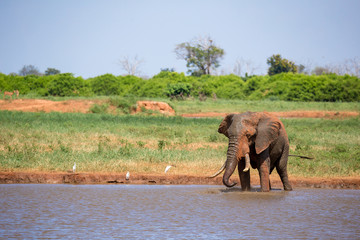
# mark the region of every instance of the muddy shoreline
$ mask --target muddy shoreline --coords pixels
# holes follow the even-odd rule
[[[174,175],[136,174],[131,174],[130,180],[125,180],[125,174],[109,173],[110,174],[100,173],[57,173],[21,172],[0,172],[0,184],[84,184],[141,184],[150,185],[154,184],[159,185],[222,185],[222,176],[212,179],[202,176]],[[294,189],[295,188],[318,188],[341,189],[360,189],[360,177],[347,177],[321,178],[289,177]],[[277,176],[271,176],[271,183],[273,188],[282,189],[282,184],[280,180]],[[252,186],[260,185],[258,177],[252,177],[251,182]],[[233,176],[232,181],[238,182],[237,176]]]

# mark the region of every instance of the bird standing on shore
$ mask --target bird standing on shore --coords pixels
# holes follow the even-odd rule
[[[74,162],[73,169],[73,173],[75,173],[76,169],[76,162]]]
[[[130,176],[130,173],[128,171],[126,174],[126,178],[124,179],[129,180]]]
[[[168,165],[165,169],[165,173],[167,173],[171,167],[176,167],[172,165]]]

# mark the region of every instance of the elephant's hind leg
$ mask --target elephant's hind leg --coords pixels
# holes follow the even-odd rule
[[[292,187],[289,181],[287,171],[286,165],[285,167],[280,167],[278,168],[277,166],[277,172],[279,173],[281,180],[283,184],[284,190],[289,191],[293,190],[292,189]]]
[[[292,187],[289,181],[288,176],[287,169],[288,151],[284,151],[284,152],[280,159],[277,163],[276,165],[276,169],[281,179],[285,191],[291,191],[292,189]]]

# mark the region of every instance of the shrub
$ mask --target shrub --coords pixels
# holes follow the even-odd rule
[[[136,109],[136,99],[133,97],[129,97],[125,98],[121,97],[113,97],[109,99],[109,101],[110,105],[114,106],[126,114],[130,114],[132,111]]]
[[[167,96],[173,99],[175,98],[178,99],[182,99],[182,100],[189,96],[191,91],[191,85],[187,83],[176,83],[174,84],[168,84],[168,85],[165,91],[166,96]]]
[[[121,96],[134,95],[138,95],[138,92],[144,82],[144,80],[140,78],[135,76],[128,75],[126,76],[120,76],[118,77],[119,81],[119,93]]]
[[[159,98],[165,97],[180,98],[190,96],[200,96],[204,99],[215,94],[218,98],[229,99],[259,100],[268,99],[274,99],[290,101],[344,101],[348,102],[355,101],[360,101],[360,80],[358,77],[349,75],[341,76],[334,74],[325,74],[320,76],[289,73],[282,73],[270,76],[248,76],[244,79],[235,75],[218,76],[202,75],[201,77],[187,76],[182,73],[163,71],[148,80],[133,76],[120,76],[116,77],[111,74],[107,74],[92,78],[85,81],[80,77],[76,78],[70,73],[47,76],[37,76],[33,75],[21,76],[0,74],[0,89],[3,91],[12,91],[16,89],[20,91],[20,94],[30,94],[44,96],[52,95],[55,96],[90,96],[94,94],[99,95],[108,95],[129,96]]]
[[[109,105],[105,103],[100,105],[98,104],[94,104],[90,107],[89,111],[92,113],[102,114],[103,113],[107,113],[107,109],[108,111]]]
[[[63,74],[55,75],[55,78],[49,83],[48,90],[49,94],[55,96],[74,96],[81,91],[82,91],[85,85],[84,80],[80,77],[75,78],[72,73],[65,73]]]
[[[111,74],[106,74],[104,75],[98,76],[94,78],[88,80],[90,83],[91,88],[93,92],[97,95],[119,95],[120,93],[120,82],[118,78]]]

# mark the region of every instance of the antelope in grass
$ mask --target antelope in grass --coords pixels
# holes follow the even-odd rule
[[[19,91],[18,90],[14,90],[15,95],[16,93],[16,97],[18,100],[19,95]]]
[[[12,95],[13,95],[15,91],[13,92],[4,91],[4,93],[3,97],[5,101],[6,96],[10,96],[10,97],[12,101]]]

